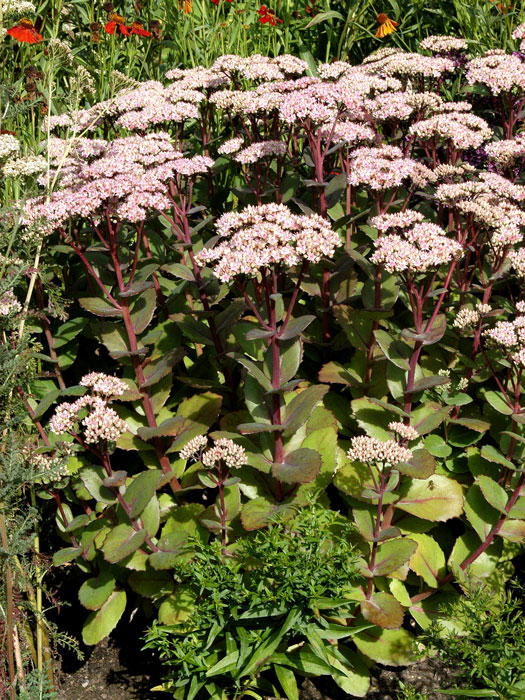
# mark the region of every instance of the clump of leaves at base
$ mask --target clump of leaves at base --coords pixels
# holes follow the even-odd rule
[[[480,587],[469,592],[468,596],[447,607],[447,617],[455,622],[456,630],[446,629],[439,623],[434,623],[421,637],[428,650],[437,651],[444,662],[454,666],[458,673],[457,684],[463,687],[441,692],[460,697],[492,697],[504,700],[522,700],[525,696],[525,618],[523,614],[523,590],[517,587],[505,593],[501,603],[495,603],[493,592],[487,587]]]
[[[352,544],[354,530],[347,520],[335,512],[315,507],[299,512],[294,521],[274,521],[268,528],[238,541],[225,554],[218,540],[207,545],[195,541],[195,557],[177,568],[177,574],[194,604],[187,607],[188,617],[184,624],[166,626],[155,623],[148,634],[145,647],[157,649],[169,672],[163,688],[172,691],[175,698],[216,697],[241,698],[247,693],[253,697],[282,694],[274,685],[276,678],[288,698],[297,698],[297,686],[294,672],[302,668],[307,671],[312,659],[317,659],[313,675],[328,673],[341,674],[341,665],[348,665],[348,658],[335,644],[334,640],[350,636],[361,628],[346,627],[342,618],[348,618],[355,605],[351,600],[353,588],[359,577],[356,568],[357,557]]]

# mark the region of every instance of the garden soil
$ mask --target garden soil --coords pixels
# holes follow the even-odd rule
[[[86,662],[75,670],[57,669],[57,678],[59,686],[58,700],[168,700],[171,696],[163,693],[151,692],[150,688],[158,682],[160,670],[154,659],[138,653],[138,645],[128,637],[127,644],[123,644],[123,640],[110,637],[95,647]],[[396,700],[400,680],[422,692],[426,692],[430,700],[446,700],[450,697],[436,691],[450,683],[450,671],[433,660],[425,660],[409,667],[398,669],[376,666],[372,671],[372,684],[365,700]],[[299,700],[340,700],[350,697],[330,681],[321,678],[314,681],[304,680]]]

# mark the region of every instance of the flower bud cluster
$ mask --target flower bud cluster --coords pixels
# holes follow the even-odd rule
[[[202,456],[202,464],[208,468],[219,466],[221,462],[229,469],[236,469],[241,467],[246,464],[246,453],[243,447],[226,438],[214,439],[214,446],[206,451]]]
[[[122,396],[129,388],[127,384],[119,378],[99,372],[91,372],[83,377],[79,382],[81,386],[91,388],[95,394],[99,394],[105,397],[115,397]]]
[[[397,441],[393,440],[382,441],[372,437],[366,436],[358,436],[351,439],[351,447],[346,454],[351,461],[357,461],[366,464],[376,464],[380,463],[394,466],[401,463],[406,463],[414,456],[411,450],[400,445]]]
[[[187,460],[189,459],[198,453],[201,453],[203,448],[207,445],[208,439],[206,435],[198,435],[190,440],[179,452],[180,458]]]
[[[402,422],[393,422],[388,423],[388,429],[395,433],[401,438],[409,441],[418,439],[420,436],[418,430],[412,426],[407,425]]]

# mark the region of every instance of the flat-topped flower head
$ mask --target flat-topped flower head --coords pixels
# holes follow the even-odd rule
[[[410,127],[410,133],[425,141],[434,138],[449,142],[458,150],[475,149],[480,147],[484,141],[489,140],[492,136],[492,131],[485,120],[475,115],[467,113],[461,109],[457,111],[451,111],[443,114],[437,114],[427,119],[418,122]],[[451,108],[455,110],[453,102]]]
[[[384,266],[386,270],[392,273],[402,273],[406,272],[419,273],[424,273],[443,264],[449,263],[460,256],[462,252],[462,247],[458,242],[447,237],[446,232],[438,226],[429,222],[414,223],[410,228],[403,229],[401,233],[390,234],[377,239],[374,244],[376,249],[371,258],[372,263]]]
[[[287,147],[285,143],[281,141],[272,140],[270,141],[266,141],[256,142],[236,153],[234,157],[234,160],[244,165],[253,164],[265,158],[269,158],[275,156],[283,156],[287,151]]]
[[[358,436],[351,439],[351,447],[346,454],[351,461],[356,461],[371,465],[376,464],[386,464],[393,466],[410,461],[414,455],[411,450],[402,446],[395,440],[382,441],[369,436]]]
[[[22,310],[22,306],[14,294],[12,290],[8,290],[1,294],[0,295],[0,316],[6,317],[18,313]]]
[[[204,466],[211,468],[218,466],[222,463],[229,469],[236,469],[241,467],[246,464],[246,453],[243,447],[226,438],[214,439],[214,446],[206,451],[202,456],[201,460]]]
[[[239,275],[257,276],[262,269],[276,265],[287,268],[295,267],[302,262],[318,263],[323,257],[332,257],[336,248],[342,244],[340,237],[331,227],[328,221],[315,214],[309,216],[293,214],[284,204],[267,204],[256,206],[249,206],[240,212],[230,212],[222,215],[216,223],[217,232],[222,240],[212,248],[204,248],[196,256],[197,263],[202,266],[212,262],[215,275],[223,282],[227,282]]]
[[[494,95],[510,92],[514,89],[525,90],[525,64],[515,55],[491,51],[480,57],[472,59],[469,63],[466,72],[466,77],[469,84],[479,83],[486,86]]]
[[[130,387],[121,379],[101,372],[92,372],[84,376],[83,376],[79,383],[82,386],[90,388],[95,394],[99,394],[107,398],[111,397],[122,396]]]
[[[454,53],[467,50],[468,44],[464,39],[448,35],[433,35],[426,38],[420,42],[420,47],[436,54],[445,54]]]
[[[398,147],[385,145],[380,147],[363,147],[356,150],[351,153],[350,173],[348,179],[349,185],[364,185],[373,190],[381,191],[400,186],[407,180],[414,176],[418,165],[414,159],[404,157],[403,152]]]

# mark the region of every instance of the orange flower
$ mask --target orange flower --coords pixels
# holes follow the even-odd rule
[[[506,7],[504,2],[498,2],[497,7],[502,13],[503,14],[505,14],[507,9],[510,10],[512,9],[512,6],[510,2],[509,2],[507,7]],[[491,2],[494,2],[494,0],[491,0]]]
[[[29,20],[24,18],[20,20],[18,24],[7,31],[6,33],[18,41],[33,44],[40,43],[44,38],[36,31],[33,23]]]
[[[396,31],[396,27],[399,26],[399,23],[391,19],[384,13],[380,13],[377,17],[377,21],[380,25],[375,35],[378,38],[383,38],[389,34]]]
[[[192,7],[191,0],[184,0],[184,14],[188,14],[192,12]]]
[[[121,34],[128,36],[129,32],[125,24],[125,18],[117,14],[113,14],[111,17],[109,22],[105,25],[105,29],[106,33],[113,35],[117,26]]]
[[[135,21],[128,27],[130,34],[135,34],[140,36],[147,37],[152,36],[151,32],[145,30],[142,23],[137,21]]]
[[[258,11],[259,16],[259,20],[262,24],[269,23],[273,26],[275,26],[279,23],[283,23],[283,20],[276,17],[275,13],[264,5],[262,5]]]

